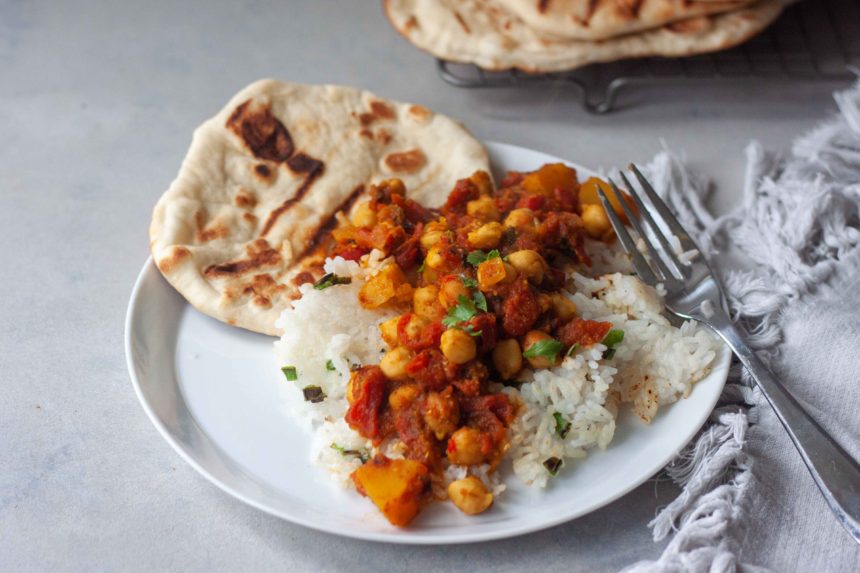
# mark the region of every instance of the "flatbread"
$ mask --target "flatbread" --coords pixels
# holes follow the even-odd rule
[[[155,206],[150,231],[152,257],[165,278],[197,309],[224,322],[258,332],[278,335],[274,322],[298,290],[294,280],[312,249],[334,222],[334,214],[350,211],[372,183],[394,177],[404,180],[410,197],[429,207],[442,204],[456,179],[469,176],[477,169],[490,170],[485,148],[458,123],[421,106],[392,102],[358,89],[333,86],[312,86],[261,80],[242,90],[214,117],[195,130],[192,143],[177,177]]]
[[[498,0],[502,6],[540,34],[560,39],[600,40],[650,29],[681,20],[736,10],[755,0]]]
[[[488,70],[505,70],[514,68],[533,73],[564,71],[595,63],[630,58],[655,56],[680,57],[726,49],[741,43],[767,27],[792,0],[762,0],[736,11],[674,22],[658,28],[601,41],[559,40],[542,36],[501,5],[498,0],[385,0],[386,13],[393,26],[413,44],[437,57],[454,62],[472,63]]]

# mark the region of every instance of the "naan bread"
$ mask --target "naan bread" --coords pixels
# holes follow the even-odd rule
[[[485,148],[458,123],[421,106],[392,102],[358,89],[332,86],[310,86],[263,80],[244,88],[219,113],[196,130],[190,148],[175,181],[156,204],[150,229],[152,258],[166,279],[197,309],[224,322],[266,334],[279,334],[273,323],[296,293],[295,276],[303,269],[301,264],[341,211],[349,212],[370,184],[394,177],[404,180],[410,197],[427,206],[440,206],[456,179],[471,175],[476,169],[490,170]]]
[[[660,56],[673,57],[686,56],[730,48],[746,40],[768,26],[792,0],[762,0],[736,11],[675,22],[662,27],[601,41],[557,40],[539,34],[495,0],[385,0],[386,13],[395,28],[416,46],[436,56],[450,61],[475,64],[487,70],[504,70],[514,68],[535,73],[571,70],[589,64],[638,57]]]
[[[540,34],[559,39],[600,40],[650,29],[681,20],[736,10],[752,2],[751,0],[499,0],[499,4]]]

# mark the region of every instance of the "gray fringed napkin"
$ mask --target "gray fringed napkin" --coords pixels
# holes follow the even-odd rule
[[[729,295],[731,312],[749,333],[748,340],[779,377],[801,400],[809,411],[855,459],[860,459],[860,83],[851,89],[834,95],[841,113],[797,141],[786,158],[770,156],[756,142],[748,146],[743,203],[733,212],[715,220],[702,205],[708,186],[689,172],[680,160],[668,151],[658,154],[646,172],[719,270]],[[837,523],[772,410],[742,370],[735,364],[720,403],[701,433],[666,471],[684,490],[650,522],[655,540],[673,537],[658,561],[635,563],[625,573],[663,572],[804,571],[827,572],[860,571],[860,548]]]

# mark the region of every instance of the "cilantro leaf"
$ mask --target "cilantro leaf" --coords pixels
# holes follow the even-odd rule
[[[351,277],[342,277],[332,273],[328,273],[315,282],[313,286],[317,290],[323,290],[329,287],[342,284],[350,284],[352,281]]]
[[[624,337],[624,331],[619,329],[611,329],[602,341],[602,344],[610,348],[614,348],[623,341]]]
[[[555,457],[550,457],[543,462],[543,465],[551,476],[557,475],[558,471],[561,467],[563,465],[563,461],[559,458]]]
[[[603,353],[603,358],[608,360],[613,358],[616,352],[616,347],[624,340],[624,331],[619,329],[612,329],[607,334],[601,343],[609,348]]]
[[[477,332],[474,328],[476,328],[471,324],[467,324],[463,325],[458,325],[454,327],[460,329],[468,334],[473,337],[477,337],[482,335],[482,331],[478,330]]]
[[[369,454],[366,449],[352,450],[348,450],[334,442],[331,442],[330,448],[335,450],[339,452],[342,456],[347,457],[357,457],[362,463],[366,463],[370,458]]]
[[[302,389],[304,400],[313,403],[318,403],[324,401],[326,397],[325,393],[322,390],[319,386],[309,385]]]
[[[460,278],[464,286],[468,288],[477,288],[478,284],[477,280],[461,274]]]
[[[571,422],[565,419],[563,415],[558,412],[554,412],[553,416],[555,423],[555,430],[558,435],[563,439],[567,436],[571,428]]]
[[[558,340],[550,338],[550,339],[541,340],[530,346],[522,355],[526,358],[531,358],[544,357],[548,358],[552,361],[555,361],[559,353],[561,353],[564,349],[565,344]]]
[[[479,265],[487,259],[487,255],[484,251],[480,250],[476,250],[471,252],[467,255],[467,262],[473,266],[477,267]]]
[[[473,295],[473,300],[477,308],[485,312],[489,311],[488,310],[487,301],[485,296],[482,292],[478,291]]]
[[[458,295],[458,304],[451,308],[442,322],[443,325],[450,328],[455,326],[459,323],[467,321],[477,314],[477,309],[474,302],[463,295]]]

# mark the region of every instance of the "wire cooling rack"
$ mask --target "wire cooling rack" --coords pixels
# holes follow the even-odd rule
[[[571,84],[580,91],[583,105],[590,113],[602,114],[613,110],[620,90],[639,85],[670,84],[694,81],[715,82],[783,79],[801,81],[845,81],[857,76],[851,69],[860,70],[860,0],[805,0],[789,7],[773,25],[741,46],[726,51],[684,58],[647,58],[592,65],[570,72],[543,74],[529,74],[515,70],[491,73],[469,64],[460,64],[438,60],[438,71],[443,80],[452,85],[464,88],[511,87],[563,82]]]

